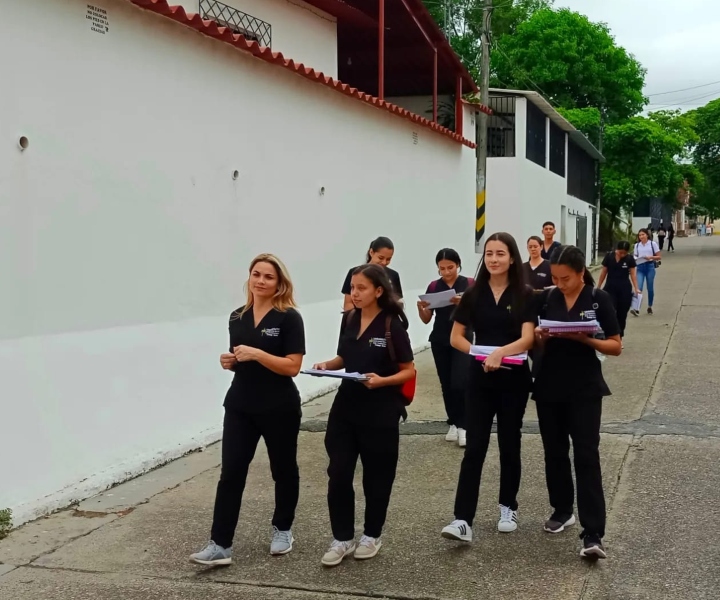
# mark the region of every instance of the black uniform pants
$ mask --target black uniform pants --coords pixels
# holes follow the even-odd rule
[[[556,512],[569,515],[573,513],[574,489],[569,453],[572,440],[577,489],[577,501],[579,518],[585,534],[593,534],[603,537],[605,533],[606,512],[599,453],[600,429],[602,410],[602,398],[592,400],[582,399],[571,402],[537,402],[539,425],[544,448],[546,478],[550,504]]]
[[[476,391],[467,395],[466,406],[467,443],[462,461],[454,509],[455,518],[465,520],[471,527],[477,508],[482,471],[489,444],[494,417],[497,415],[497,433],[500,458],[500,484],[499,503],[517,511],[517,494],[520,486],[521,474],[521,432],[523,419],[528,399],[528,392],[493,390],[482,390],[479,398]]]
[[[664,245],[665,236],[658,236],[658,240],[659,250],[662,250]]]
[[[431,344],[431,348],[442,392],[447,418],[447,423],[465,429],[465,391],[471,358],[449,345]]]
[[[254,457],[260,437],[264,438],[268,453],[272,476],[275,483],[275,511],[271,524],[284,532],[292,527],[299,496],[299,471],[297,461],[297,444],[301,418],[300,410],[277,411],[269,414],[255,414],[226,409],[223,426],[221,475],[217,488],[211,537],[218,545],[226,548],[231,546],[238,520],[249,467]]]
[[[330,411],[324,444],[329,458],[328,474],[329,478],[327,499],[333,537],[339,541],[349,541],[355,538],[355,497],[353,483],[358,456],[363,466],[362,484],[366,502],[365,512],[364,535],[375,538],[380,537],[385,523],[392,489],[395,478],[399,453],[399,414],[396,422],[378,426],[364,423],[338,411]]]
[[[618,322],[620,329],[620,333],[621,337],[624,337],[628,313],[631,307],[633,294],[631,287],[627,286],[620,287],[608,286],[606,284],[605,290],[611,297],[614,305]]]
[[[673,237],[669,235],[668,240],[668,251],[674,251]]]

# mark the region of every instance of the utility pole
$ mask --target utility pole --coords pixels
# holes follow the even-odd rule
[[[485,208],[488,134],[487,127],[488,115],[484,111],[480,111],[478,121],[479,135],[477,154],[476,199],[476,222],[475,241],[476,253],[483,253],[485,230]],[[489,79],[490,57],[491,19],[493,7],[492,0],[485,0],[483,11],[483,27],[481,39],[481,72],[480,101],[483,106],[489,106]]]

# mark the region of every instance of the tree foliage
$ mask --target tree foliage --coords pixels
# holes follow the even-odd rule
[[[514,33],[500,36],[492,56],[492,71],[494,84],[503,87],[535,90],[547,97],[554,105],[569,109],[596,108],[603,114],[606,123],[616,123],[640,113],[646,102],[642,92],[644,84],[645,71],[636,59],[616,44],[607,26],[602,23],[593,23],[587,17],[567,9],[556,10],[540,9],[518,25]]]
[[[698,138],[692,153],[693,163],[698,170],[699,182],[695,184],[693,203],[696,214],[704,215],[712,219],[720,218],[720,98],[710,102],[704,106],[691,112],[687,116],[692,122]]]
[[[438,25],[446,34],[453,48],[476,81],[480,81],[481,49],[481,35],[484,27],[483,16],[484,0],[422,0]],[[495,37],[506,34],[513,35],[520,24],[537,11],[551,7],[554,0],[505,0],[492,10],[492,32]]]
[[[559,108],[558,112],[570,122],[575,127],[583,133],[594,145],[599,146],[599,142],[601,123],[601,114],[599,109],[594,107],[588,107],[586,108],[575,108],[567,109]]]
[[[672,121],[665,122],[651,118],[636,116],[615,125],[608,126],[605,131],[604,150],[607,161],[602,167],[602,204],[613,215],[618,215],[623,209],[630,209],[637,200],[649,197],[666,197],[670,189],[676,192],[683,185],[683,174],[679,166],[678,158],[682,156],[688,142],[676,126],[668,126]]]

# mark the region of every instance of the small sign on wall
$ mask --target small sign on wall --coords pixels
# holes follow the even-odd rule
[[[86,22],[87,20],[90,25],[90,30],[96,33],[102,34],[104,35],[109,32],[109,26],[108,15],[106,10],[91,4],[87,4]]]

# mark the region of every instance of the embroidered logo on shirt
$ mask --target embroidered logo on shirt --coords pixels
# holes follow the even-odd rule
[[[537,276],[544,277],[546,277],[547,274],[545,273],[537,273]]]
[[[385,338],[375,337],[376,338],[371,338],[367,341],[369,341],[369,346],[372,346],[380,348],[386,348],[387,346],[387,341]]]
[[[589,310],[581,312],[580,313],[580,317],[583,319],[593,320],[596,319],[596,314],[595,310]],[[592,306],[597,307],[596,303]]]
[[[509,313],[513,312],[512,311],[512,309],[511,305],[509,305],[506,307]]]
[[[262,336],[273,337],[279,337],[280,333],[280,328],[278,327],[274,327],[276,328],[265,328],[261,330],[261,334]]]

